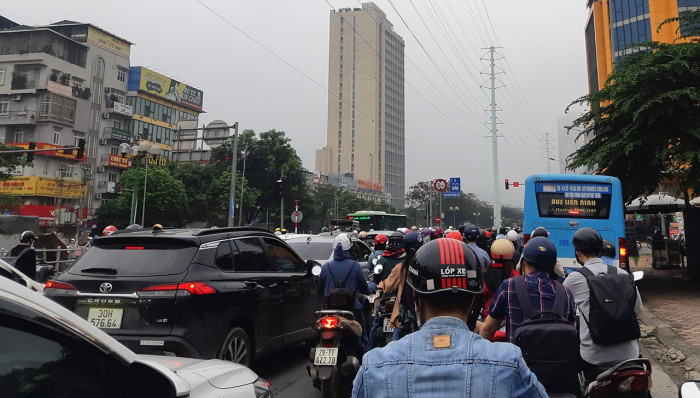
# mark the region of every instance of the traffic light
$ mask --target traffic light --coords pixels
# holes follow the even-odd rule
[[[509,188],[509,180],[507,179],[505,179],[505,189],[508,190]]]
[[[28,152],[27,151],[27,156],[26,160],[30,163],[33,162],[34,156],[35,153],[33,152],[32,151],[36,149],[36,142],[29,142],[28,150],[31,152]]]
[[[86,142],[84,138],[79,138],[78,143],[78,149],[76,155],[76,159],[80,159],[84,158],[85,144]]]
[[[63,154],[66,155],[71,155],[73,151],[72,146],[66,145],[64,147]]]
[[[519,187],[519,182],[515,181],[517,182],[513,182],[513,187],[517,187],[515,188]]]

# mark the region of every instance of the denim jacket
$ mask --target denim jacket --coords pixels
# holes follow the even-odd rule
[[[364,355],[362,365],[354,381],[352,397],[399,397],[403,398],[420,397],[547,397],[546,392],[533,373],[527,368],[519,348],[509,343],[492,343],[471,332],[462,320],[452,317],[435,317],[426,322],[420,330],[382,348],[377,348]]]

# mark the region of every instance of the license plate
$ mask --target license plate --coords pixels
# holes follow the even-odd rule
[[[336,364],[337,360],[338,352],[338,348],[325,348],[317,347],[315,352],[314,365],[330,365],[332,366]]]
[[[123,308],[90,308],[88,314],[87,321],[96,327],[106,329],[119,329],[121,325],[123,313]]]
[[[383,326],[383,330],[385,333],[389,333],[393,332],[395,328],[391,325],[390,320],[389,318],[384,318]]]

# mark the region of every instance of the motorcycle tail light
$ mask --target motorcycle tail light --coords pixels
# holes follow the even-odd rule
[[[619,238],[618,240],[619,254],[619,267],[625,270],[628,270],[628,260],[627,253],[626,242],[625,238]]]
[[[331,316],[327,316],[320,319],[321,327],[325,329],[333,329],[337,327],[338,325],[338,318]]]
[[[321,336],[322,346],[325,347],[332,346],[333,344],[333,339],[335,336],[336,332],[332,330],[325,330],[321,332]]]
[[[651,380],[650,375],[646,374],[641,375],[633,375],[626,377],[623,381],[618,384],[617,390],[621,392],[644,391],[648,391],[651,387]]]

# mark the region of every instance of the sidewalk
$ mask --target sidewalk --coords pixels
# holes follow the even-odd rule
[[[639,343],[644,347],[645,355],[650,354],[663,368],[675,384],[680,384],[683,380],[700,379],[700,282],[690,279],[685,269],[656,270],[651,267],[651,254],[649,249],[643,249],[637,265],[632,259],[632,271],[644,271],[644,278],[637,283],[644,306],[644,311],[639,317],[642,324],[642,337]]]

